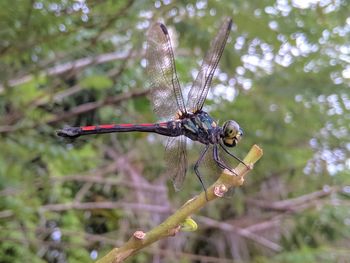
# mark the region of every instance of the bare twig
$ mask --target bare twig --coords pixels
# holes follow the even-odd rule
[[[133,98],[140,97],[147,95],[151,90],[144,90],[137,90],[125,93],[112,97],[110,97],[100,101],[83,104],[72,109],[71,111],[63,113],[59,115],[56,115],[47,121],[46,120],[46,124],[53,124],[73,117],[77,115],[85,113],[99,108],[104,106],[113,104],[117,104],[125,100]],[[6,133],[14,131],[23,128],[36,128],[34,127],[22,127],[11,125],[0,126],[0,133]]]
[[[48,121],[47,120],[47,124],[51,124],[64,120],[68,119],[77,115],[85,113],[96,109],[100,107],[112,104],[116,104],[128,99],[143,96],[149,93],[149,90],[137,90],[130,92],[119,95],[112,97],[110,97],[100,101],[87,103],[83,104],[72,109],[71,111],[63,113],[64,114],[54,116],[53,118]]]
[[[50,211],[64,211],[73,209],[82,210],[86,210],[107,209],[117,209],[142,210],[155,213],[169,213],[169,207],[167,206],[154,205],[146,204],[135,203],[115,202],[107,201],[105,202],[95,202],[75,203],[53,204],[44,205],[40,207],[41,212]]]
[[[12,210],[2,210],[4,211],[0,211],[0,218],[3,218],[12,217],[14,214]]]
[[[125,172],[134,176],[141,177],[133,167],[131,167],[130,163],[124,155],[116,156],[115,154],[111,157],[115,160],[113,162],[101,167],[82,174],[69,175],[65,176],[59,176],[51,177],[50,179],[53,183],[58,182],[65,182],[74,181],[86,183],[92,183],[108,185],[115,185],[124,186],[145,191],[154,192],[158,194],[162,194],[167,191],[166,186],[162,185],[151,184],[146,181],[140,181],[134,182],[129,180],[125,180],[118,178],[114,177],[107,177],[107,175],[117,172]],[[126,163],[128,165],[123,165]],[[1,196],[1,190],[0,193]]]
[[[96,56],[82,58],[77,60],[57,65],[47,69],[38,75],[53,76],[60,75],[69,72],[73,70],[76,71],[91,65],[96,65],[106,63],[112,61],[119,60],[123,60],[130,57],[135,57],[142,56],[143,52],[133,53],[131,56],[128,51],[123,52],[115,52],[107,53]],[[34,75],[30,74],[18,78],[12,79],[8,81],[7,86],[12,87],[20,85],[30,81],[34,78]],[[4,92],[4,84],[0,84],[0,93]]]
[[[80,203],[82,199],[83,199],[86,193],[90,190],[93,185],[93,183],[91,182],[86,182],[80,189],[75,196],[74,201],[72,202],[76,203]]]
[[[204,217],[199,217],[199,221],[207,225],[208,226],[214,227],[226,232],[233,232],[241,236],[249,239],[275,252],[280,252],[283,248],[279,245],[259,235],[254,234],[254,233],[247,229],[237,227],[231,224],[214,220],[210,218]]]
[[[136,186],[134,182],[122,180],[115,178],[109,178],[102,175],[69,175],[71,176],[58,177],[54,177],[50,179],[54,182],[58,181],[61,182],[69,181],[88,182],[109,185],[115,185],[124,186],[132,188],[138,188],[146,191],[150,191],[159,193],[163,193],[166,192],[166,188],[164,186],[160,185],[153,185],[144,183],[140,183]]]
[[[132,5],[134,2],[134,0],[129,0],[124,7],[123,7],[109,19],[108,19],[104,25],[100,26],[100,27],[96,36],[95,36],[90,40],[92,43],[97,42],[100,37],[103,33],[105,31],[111,27],[113,23],[121,17],[125,16],[127,14],[125,14]]]
[[[251,170],[241,163],[234,169],[237,175],[236,177],[228,171],[224,171],[216,182],[206,190],[208,192],[203,192],[198,196],[188,201],[179,209],[162,223],[144,235],[142,239],[137,238],[133,236],[122,246],[118,248],[115,248],[97,262],[101,263],[114,262],[112,263],[122,262],[129,257],[136,253],[141,249],[163,238],[175,235],[180,229],[180,224],[185,221],[185,219],[203,207],[210,201],[219,198],[222,191],[229,189],[227,188],[236,187],[242,185],[244,180],[244,176]],[[258,146],[254,145],[244,160],[250,167],[262,157],[262,151]]]
[[[284,211],[291,211],[295,209],[299,206],[305,205],[305,204],[318,199],[322,198],[331,194],[337,190],[337,189],[329,187],[325,187],[324,189],[317,191],[301,196],[294,198],[278,201],[272,202],[267,200],[263,200],[249,199],[246,201],[250,204],[252,204],[265,209]]]

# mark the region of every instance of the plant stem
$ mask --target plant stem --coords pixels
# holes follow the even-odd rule
[[[174,236],[180,229],[180,224],[203,207],[210,201],[222,196],[221,191],[225,192],[230,188],[239,186],[243,184],[245,175],[250,171],[255,163],[262,157],[263,153],[262,149],[255,145],[254,144],[242,162],[248,165],[246,166],[240,163],[235,169],[236,175],[233,174],[226,170],[222,173],[216,182],[207,189],[207,199],[204,191],[199,195],[188,201],[173,214],[167,218],[164,222],[146,233],[139,231],[135,232],[133,236],[123,245],[121,247],[113,249],[105,256],[96,262],[98,263],[115,263],[122,262],[126,259],[134,254],[141,249],[165,237]]]

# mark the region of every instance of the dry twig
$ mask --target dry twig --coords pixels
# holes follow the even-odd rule
[[[163,238],[176,235],[181,229],[180,225],[189,217],[205,206],[208,202],[223,196],[224,193],[230,188],[239,186],[243,184],[245,175],[251,170],[242,164],[240,164],[235,168],[235,172],[239,176],[235,176],[228,171],[225,170],[220,176],[216,182],[207,189],[207,199],[205,191],[196,197],[188,201],[172,215],[169,217],[162,223],[148,232],[136,231],[130,239],[124,244],[121,247],[112,249],[109,253],[98,261],[98,263],[122,262],[129,257],[136,253],[141,249]],[[252,167],[262,156],[263,152],[257,145],[254,145],[244,159],[244,162],[248,164]]]

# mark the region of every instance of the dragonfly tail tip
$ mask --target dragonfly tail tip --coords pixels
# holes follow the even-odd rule
[[[58,130],[57,129],[56,134],[61,137],[65,137],[74,138],[80,136],[79,129],[78,129],[74,127],[66,127],[68,128],[64,128],[60,130]]]

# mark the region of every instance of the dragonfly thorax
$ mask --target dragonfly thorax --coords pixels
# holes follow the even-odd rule
[[[185,118],[181,120],[182,124],[183,132],[184,135],[192,140],[200,142],[204,144],[217,144],[221,139],[222,130],[217,124],[209,115],[209,114],[203,111],[199,111],[198,113],[190,114]]]

